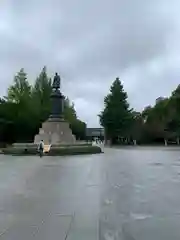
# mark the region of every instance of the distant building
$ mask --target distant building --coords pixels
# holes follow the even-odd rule
[[[86,137],[89,138],[98,138],[96,137],[100,138],[104,138],[104,129],[102,128],[86,128]]]

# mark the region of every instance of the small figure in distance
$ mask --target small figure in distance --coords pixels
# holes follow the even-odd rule
[[[39,156],[42,157],[44,152],[44,143],[42,139],[39,143],[38,148]]]

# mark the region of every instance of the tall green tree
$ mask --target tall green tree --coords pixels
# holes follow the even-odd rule
[[[17,118],[18,110],[18,106],[16,103],[10,102],[3,100],[1,100],[0,103],[0,142],[7,143],[11,143],[15,141],[16,137],[14,130],[15,129],[15,125]]]
[[[139,112],[137,112],[133,111],[132,113],[133,121],[132,128],[130,130],[131,140],[134,140],[134,143],[140,143],[143,135],[143,133],[144,127],[143,129],[144,124],[144,120],[141,113]]]
[[[70,126],[74,135],[75,135],[77,139],[85,139],[86,137],[86,123],[77,118],[77,115],[74,104],[73,102],[72,104],[68,97],[65,98],[64,107],[64,116],[66,120],[70,123]]]
[[[72,131],[74,135],[75,135],[78,140],[85,140],[86,138],[86,123],[77,118],[71,125]]]
[[[147,107],[142,113],[142,115],[146,121],[144,123],[144,140],[147,142],[156,142],[161,143],[166,142],[167,139],[173,138],[177,135],[175,133],[177,129],[176,128],[175,116],[174,114],[175,112],[172,104],[170,100],[170,98],[159,98],[155,105],[152,107]],[[174,128],[172,127],[174,124]]]
[[[8,91],[7,100],[10,101],[17,103],[25,102],[29,101],[29,100],[31,96],[31,86],[27,80],[27,75],[24,70],[23,67],[17,74],[14,78],[14,81],[12,85],[8,88]]]
[[[71,123],[73,123],[77,118],[76,111],[74,105],[74,103],[71,103],[68,97],[66,97],[64,103],[64,116],[67,121]]]
[[[34,111],[39,117],[40,121],[43,121],[47,119],[49,115],[50,109],[50,97],[52,89],[51,82],[51,78],[47,76],[47,71],[46,67],[43,67],[43,68],[39,75],[36,79],[35,83],[32,89],[32,100],[34,107]]]
[[[104,127],[106,135],[106,137],[112,140],[118,137],[119,136],[123,137],[128,136],[128,131],[132,123],[133,118],[132,117],[132,111],[129,107],[129,104],[127,100],[127,94],[124,90],[123,86],[119,78],[116,78],[116,79],[113,83],[110,89],[110,93],[104,98],[104,110],[100,113],[99,118],[100,116],[100,124]]]
[[[6,106],[6,111],[9,112],[7,108],[11,108],[12,104],[14,105],[13,107],[12,114],[10,113],[7,115],[7,112],[5,115],[8,116],[8,115],[12,117],[10,119],[13,123],[14,129],[14,133],[13,133],[16,138],[16,141],[23,141],[28,136],[31,134],[33,127],[32,115],[32,111],[33,107],[31,103],[32,97],[32,88],[27,79],[27,75],[23,68],[15,75],[13,83],[8,89],[7,97],[4,98],[8,101],[6,102],[4,106]],[[13,112],[16,111],[16,113]],[[26,131],[23,130],[26,129]]]
[[[177,87],[172,93],[168,100],[168,119],[166,115],[167,123],[167,130],[171,135],[172,136],[177,139],[177,142],[180,143],[180,108],[180,85],[177,86]]]
[[[1,125],[0,130],[0,141],[15,142],[32,142],[35,134],[37,134],[40,126],[42,122],[46,121],[49,116],[51,104],[50,99],[51,92],[52,90],[50,77],[48,76],[46,67],[45,66],[37,77],[33,86],[30,85],[28,81],[27,76],[23,68],[17,73],[11,86],[8,89],[6,98],[0,98],[0,121]],[[74,105],[67,97],[65,103],[65,119],[69,122],[73,132],[77,137],[82,139],[85,138],[85,132],[86,124],[76,117],[77,116]]]

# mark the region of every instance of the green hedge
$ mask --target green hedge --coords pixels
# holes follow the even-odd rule
[[[67,143],[57,144],[53,144],[52,147],[59,147],[57,148],[62,147],[66,147],[79,146],[77,147],[82,146],[92,146],[92,143],[82,142],[83,143],[79,142],[81,143],[65,144]],[[15,143],[11,145],[13,146],[11,147],[16,148],[37,148],[38,144],[30,143],[31,144],[27,143]]]
[[[53,156],[60,156],[69,155],[88,154],[93,154],[100,153],[102,152],[100,147],[96,146],[70,146],[66,147],[62,147],[58,148],[59,147],[53,147],[51,148],[49,153],[48,153],[44,155]],[[37,148],[33,147],[26,148],[20,147],[11,147],[3,149],[3,153],[5,154],[16,155],[38,155]]]
[[[63,143],[65,144],[61,143],[63,144],[53,144],[52,146],[53,148],[68,147],[81,147],[88,146],[86,147],[91,146],[92,146],[92,143],[81,143],[67,144]]]
[[[16,155],[34,155],[38,154],[37,149],[38,148],[28,147],[30,148],[18,147],[9,147],[4,149],[1,151],[5,154]]]
[[[93,154],[100,153],[102,152],[100,147],[96,146],[81,146],[79,147],[75,146],[77,147],[73,146],[71,147],[67,146],[69,147],[54,148],[52,147],[49,153],[47,154],[51,156],[66,155],[70,155],[87,154]]]

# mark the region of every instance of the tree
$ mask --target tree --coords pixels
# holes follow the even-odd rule
[[[81,119],[76,119],[72,124],[71,122],[71,126],[72,132],[76,137],[78,140],[85,140],[86,138],[86,123],[80,120]]]
[[[14,78],[14,83],[8,89],[8,94],[6,98],[9,102],[10,101],[17,103],[27,102],[29,99],[31,95],[31,87],[27,80],[27,74],[25,73],[23,67],[17,74]]]
[[[124,137],[128,137],[129,131],[128,131],[132,123],[133,118],[132,117],[132,111],[129,107],[129,105],[127,101],[127,93],[124,91],[123,86],[119,78],[116,78],[116,79],[113,83],[110,89],[110,93],[104,98],[104,110],[100,113],[99,118],[100,116],[100,123],[105,129],[106,137],[114,141],[118,136]]]
[[[69,123],[73,123],[77,118],[76,112],[74,107],[74,103],[71,103],[68,97],[66,97],[64,103],[64,116],[65,118]]]
[[[168,139],[173,139],[179,137],[177,136],[178,130],[178,120],[176,117],[176,113],[174,104],[172,100],[172,97],[168,98],[165,98],[159,97],[157,102],[156,103],[153,107],[146,107],[146,108],[142,113],[142,115],[146,121],[144,123],[144,136],[145,136],[144,140],[147,141],[152,142],[156,142],[160,143],[164,141],[165,145],[166,144]]]
[[[32,120],[33,116],[32,115],[32,111],[33,107],[31,103],[31,93],[32,88],[27,79],[27,75],[24,70],[23,67],[16,75],[14,78],[14,82],[13,83],[8,89],[8,93],[5,99],[8,102],[4,105],[8,108],[6,109],[5,113],[9,112],[8,109],[11,106],[10,103],[14,105],[14,109],[11,111],[14,113],[14,110],[16,110],[15,114],[9,113],[7,114],[11,116],[11,118],[14,128],[14,133],[13,133],[16,139],[16,141],[22,140],[22,141],[26,139],[26,136],[28,136],[32,130],[32,125],[33,121]],[[26,129],[26,131],[23,130]]]
[[[80,139],[82,140],[86,138],[86,124],[84,122],[77,118],[76,109],[75,111],[74,103],[71,103],[68,97],[66,97],[64,105],[64,116],[66,120],[70,123],[70,126],[72,130],[72,133],[77,137],[75,138]]]
[[[15,135],[14,130],[17,113],[17,104],[12,102],[8,102],[4,100],[3,100],[1,101],[0,102],[0,142],[3,143],[11,143],[15,141]]]
[[[131,137],[134,143],[135,144],[140,143],[143,136],[144,124],[144,120],[142,114],[139,112],[137,112],[133,111],[132,114],[133,118],[133,122],[132,127],[130,131],[131,133]]]
[[[50,97],[52,89],[51,84],[51,80],[48,76],[46,67],[44,67],[35,81],[34,85],[32,86],[28,83],[27,75],[23,68],[18,72],[14,78],[13,84],[9,87],[7,92],[7,96],[3,98],[0,98],[0,121],[1,125],[0,130],[0,142],[6,141],[10,143],[15,141],[18,142],[32,142],[35,134],[37,133],[42,122],[46,121],[49,116],[51,104]],[[65,103],[65,119],[69,122],[73,132],[78,139],[84,139],[86,130],[86,124],[76,117],[77,116],[74,105],[67,97]]]
[[[34,107],[34,113],[39,116],[39,119],[41,122],[46,120],[48,118],[50,111],[50,97],[52,89],[51,82],[51,78],[48,77],[46,67],[43,67],[42,71],[36,79],[35,83],[32,89],[32,100]]]
[[[180,142],[179,137],[180,139],[180,85],[177,86],[177,87],[172,93],[169,99],[168,106],[168,115],[167,128],[170,133],[171,131],[171,135],[177,139],[177,141],[178,145]]]

